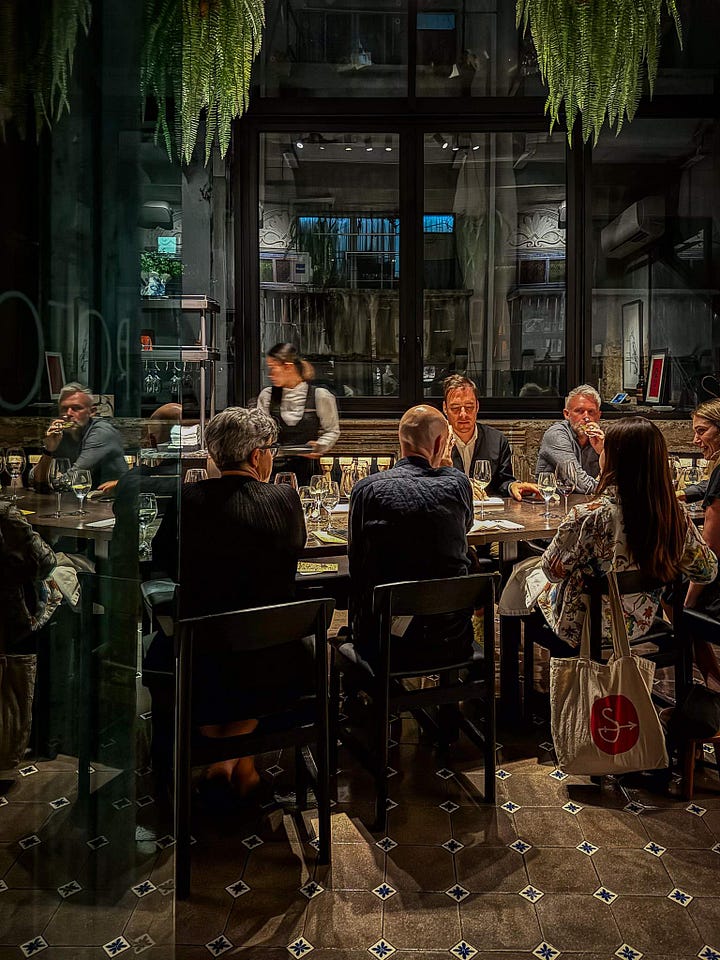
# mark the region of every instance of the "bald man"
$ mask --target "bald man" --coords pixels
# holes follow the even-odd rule
[[[440,412],[431,406],[420,405],[407,411],[399,424],[401,458],[391,470],[373,474],[357,483],[351,494],[349,517],[349,564],[351,588],[350,609],[353,642],[363,658],[372,663],[378,653],[371,612],[372,589],[380,583],[467,575],[469,568],[467,534],[473,524],[473,502],[470,482],[464,473],[444,461],[449,426]],[[396,663],[422,666],[446,654],[450,662],[469,653],[472,641],[469,611],[468,616],[416,619],[393,647]]]

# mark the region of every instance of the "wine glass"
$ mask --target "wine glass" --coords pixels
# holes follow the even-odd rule
[[[14,505],[18,500],[17,491],[17,481],[21,478],[22,474],[25,469],[27,461],[24,449],[20,447],[16,447],[7,449],[5,457],[6,467],[11,477],[11,493],[10,500]]]
[[[293,489],[298,490],[297,475],[293,472],[279,472],[275,475],[274,484],[279,485],[287,484]]]
[[[489,460],[477,460],[473,467],[473,487],[477,487],[481,491],[480,502],[480,519],[484,520],[484,491],[489,484],[492,477],[491,465]]]
[[[568,497],[575,489],[577,481],[577,462],[573,460],[565,460],[558,463],[555,470],[556,486],[557,490],[564,497],[565,511],[566,515],[568,512]]]
[[[668,459],[668,464],[673,486],[676,491],[680,488],[680,484],[682,479],[683,471],[679,458],[671,455]]]
[[[193,483],[208,479],[208,474],[206,468],[192,468],[187,470],[182,481],[187,484]]]
[[[312,514],[316,500],[315,493],[310,486],[299,486],[298,493],[305,517],[306,525],[307,529],[310,530],[310,522],[312,518]]]
[[[315,501],[311,517],[313,521],[319,522],[321,517],[321,506],[322,494],[327,485],[330,481],[326,475],[312,475],[310,482],[310,488],[313,494]]]
[[[84,502],[92,487],[92,480],[90,470],[82,468],[75,468],[70,475],[70,482],[73,492],[79,501],[79,510],[72,515],[83,516],[87,515],[87,511],[83,509]]]
[[[48,484],[57,497],[57,508],[55,512],[50,514],[42,515],[46,517],[59,518],[63,515],[60,513],[62,493],[68,491],[71,486],[71,479],[69,475],[71,467],[69,458],[55,458],[52,462],[48,475]]]
[[[330,530],[332,526],[332,511],[338,505],[340,498],[339,484],[335,481],[329,481],[322,487],[321,496],[321,501],[322,505],[327,512],[328,519],[327,522],[327,530]]]
[[[546,505],[546,509],[542,515],[547,521],[551,516],[549,504],[556,490],[557,486],[555,472],[541,472],[538,476],[537,483]]]
[[[156,496],[152,493],[140,493],[138,503],[138,515],[140,535],[139,550],[139,557],[142,561],[151,559],[152,553],[151,543],[147,538],[147,531],[151,524],[157,519],[158,511]]]

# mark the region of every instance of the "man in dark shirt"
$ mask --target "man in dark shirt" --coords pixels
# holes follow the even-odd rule
[[[90,470],[93,487],[110,480],[116,480],[129,469],[125,460],[121,436],[109,420],[97,417],[96,401],[89,389],[78,383],[72,382],[63,386],[58,399],[59,416],[52,421],[46,433],[43,454],[32,472],[36,483],[46,483],[53,458],[58,457],[68,458],[73,468]]]
[[[392,469],[371,475],[357,483],[352,492],[349,515],[349,567],[351,587],[350,609],[355,647],[368,662],[372,664],[377,652],[377,638],[371,609],[373,587],[383,583],[466,575],[470,566],[466,535],[473,523],[472,491],[467,477],[453,466],[442,465],[448,440],[448,424],[438,410],[421,404],[405,412],[399,427],[401,458]],[[472,644],[471,611],[467,615],[415,618],[399,641],[393,644],[394,663],[408,659],[414,666],[437,659],[441,647],[451,660],[469,653]]]
[[[599,458],[604,442],[604,434],[599,425],[601,399],[596,389],[587,383],[572,389],[567,396],[563,413],[564,419],[552,425],[546,430],[541,442],[536,469],[536,475],[542,472],[553,472],[561,461],[574,461],[577,466],[576,493],[593,494],[597,488],[600,471]]]
[[[479,460],[488,460],[491,465],[492,476],[486,491],[489,496],[512,497],[518,501],[525,495],[534,495],[540,500],[540,494],[536,484],[516,480],[513,474],[510,447],[507,439],[502,432],[477,421],[479,402],[475,385],[470,379],[460,375],[451,375],[443,383],[444,397],[443,410],[451,426],[453,446],[451,455],[453,464],[472,478],[474,464]]]

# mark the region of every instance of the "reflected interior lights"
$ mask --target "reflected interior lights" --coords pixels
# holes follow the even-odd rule
[[[433,139],[439,144],[442,149],[447,149],[449,145],[447,141],[442,134],[437,133],[433,135]]]

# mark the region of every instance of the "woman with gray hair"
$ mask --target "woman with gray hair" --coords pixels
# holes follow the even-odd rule
[[[181,617],[193,617],[293,601],[297,563],[306,539],[304,516],[297,492],[287,485],[268,484],[276,448],[277,426],[272,418],[258,410],[230,407],[215,416],[206,427],[206,445],[222,476],[183,486],[180,523],[181,539],[179,572]],[[201,669],[195,672],[193,700],[197,719],[204,735],[223,737],[251,732],[256,725],[255,717],[270,688],[275,695],[284,683],[296,690],[304,669],[295,656],[278,657],[276,648],[270,657],[262,651],[256,653],[242,689],[237,689],[221,660],[200,661]],[[214,764],[206,772],[212,789],[245,797],[260,781],[251,757]]]

